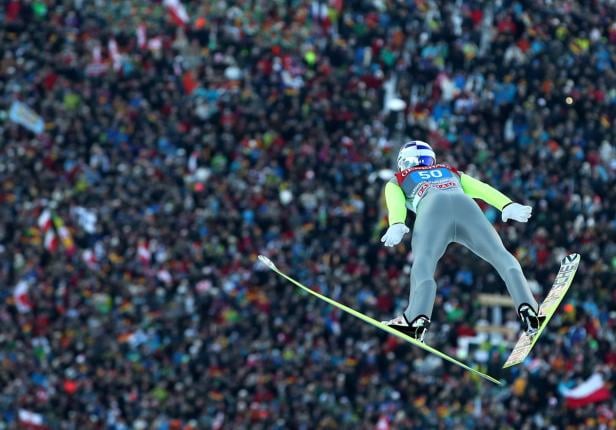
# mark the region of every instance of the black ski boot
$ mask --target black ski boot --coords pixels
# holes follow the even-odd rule
[[[528,304],[525,303],[520,306],[518,310],[518,314],[522,321],[522,328],[527,334],[531,336],[537,333],[539,329],[545,320],[545,316],[539,316],[535,310]]]

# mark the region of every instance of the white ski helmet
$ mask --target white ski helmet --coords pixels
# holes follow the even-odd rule
[[[423,166],[427,166],[435,164],[435,154],[429,144],[425,142],[417,140],[413,140],[404,144],[400,150],[397,159],[397,166],[400,171],[419,165]]]

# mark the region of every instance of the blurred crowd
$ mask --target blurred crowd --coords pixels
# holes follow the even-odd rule
[[[160,1],[3,0],[0,19],[0,428],[99,429],[551,429],[616,428],[615,398],[577,408],[567,407],[562,391],[600,373],[608,389],[616,380],[616,243],[616,159],[616,5],[613,1],[343,0]],[[413,255],[409,240],[391,250],[378,243],[386,224],[381,191],[398,147],[410,137],[431,142],[439,159],[495,186],[515,200],[535,207],[529,224],[501,223],[498,211],[479,202],[508,248],[517,256],[539,300],[546,295],[564,254],[578,251],[583,259],[573,287],[529,360],[514,369],[500,369],[520,328],[512,308],[503,308],[500,324],[510,326],[515,336],[489,335],[462,354],[461,339],[476,335],[477,325],[493,323],[493,308],[479,304],[478,293],[505,293],[504,285],[491,267],[459,246],[452,244],[437,268],[438,297],[427,343],[477,366],[506,383],[499,388],[341,313],[283,282],[257,263],[256,256],[264,252],[283,270],[314,289],[378,319],[391,319],[406,306]],[[44,120],[44,131],[35,132],[11,119],[8,111],[18,101]],[[392,98],[404,100],[403,110],[390,110]]]

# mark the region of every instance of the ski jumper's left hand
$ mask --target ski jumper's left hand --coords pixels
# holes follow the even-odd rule
[[[518,203],[511,203],[503,208],[502,213],[502,221],[505,222],[509,219],[512,219],[516,221],[526,223],[531,216],[532,212],[532,206],[525,206]]]

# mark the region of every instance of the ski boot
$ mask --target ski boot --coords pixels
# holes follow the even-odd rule
[[[545,316],[539,316],[535,310],[528,304],[525,303],[520,306],[518,310],[518,314],[522,321],[522,328],[530,337],[537,333],[539,329],[545,320]]]
[[[412,323],[409,322],[404,314],[403,314],[388,321],[382,321],[382,323],[391,327],[423,343],[424,341],[424,337],[431,323],[429,318],[425,315],[421,315],[414,319]]]

